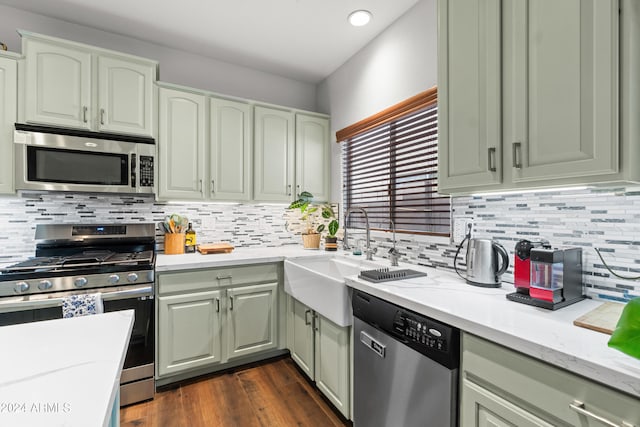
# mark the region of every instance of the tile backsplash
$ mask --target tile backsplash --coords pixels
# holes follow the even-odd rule
[[[640,296],[640,282],[617,278],[606,269],[593,248],[599,248],[606,262],[617,274],[627,277],[640,275],[640,187],[612,187],[571,190],[541,191],[528,193],[453,197],[453,216],[463,215],[474,217],[474,237],[494,238],[509,250],[512,261],[515,243],[521,239],[546,239],[555,247],[578,246],[583,248],[583,280],[587,287],[587,293],[594,298],[624,301]],[[116,222],[158,222],[171,213],[186,215],[198,233],[198,242],[227,241],[237,247],[265,246],[274,247],[300,244],[300,237],[287,230],[283,204],[236,204],[187,202],[181,203],[156,202],[150,196],[114,196],[54,193],[25,193],[20,196],[0,196],[0,219],[5,225],[0,231],[0,266],[13,263],[34,255],[35,243],[34,238],[35,224],[49,222],[71,223]],[[403,262],[452,269],[456,247],[443,239],[397,234],[397,247],[401,250]],[[391,246],[390,236],[376,234],[373,244],[379,248],[375,258],[386,257]],[[513,282],[513,267],[502,277],[505,282]],[[163,243],[163,237],[159,232],[158,239],[160,250]],[[350,235],[357,238],[357,230],[350,230]]]
[[[506,194],[454,197],[452,201],[453,216],[472,216],[474,220],[473,237],[493,238],[504,246],[510,253],[511,264],[502,281],[513,283],[513,261],[515,244],[521,239],[536,240],[547,239],[553,247],[581,247],[583,251],[583,279],[589,296],[600,299],[624,301],[640,296],[640,281],[617,278],[606,269],[593,248],[598,248],[610,268],[618,274],[625,277],[640,276],[640,187],[615,187],[530,192],[521,194]],[[403,255],[402,259],[411,263],[452,269],[456,246],[446,243],[433,243],[427,238],[398,236],[398,246]],[[376,239],[379,255],[385,256],[391,246],[391,238]],[[463,261],[465,247],[460,253]]]
[[[42,223],[150,222],[157,223],[174,212],[188,217],[197,233],[197,241],[203,243],[226,241],[237,247],[265,246],[275,247],[300,243],[300,237],[290,232],[285,228],[284,205],[266,204],[200,203],[195,202],[175,203],[155,202],[151,196],[125,196],[52,193],[26,193],[19,197],[0,197],[0,219],[5,225],[0,231],[0,264],[5,265],[19,261],[34,255],[35,245],[35,224]],[[157,237],[159,249],[163,248],[163,236],[159,231]]]

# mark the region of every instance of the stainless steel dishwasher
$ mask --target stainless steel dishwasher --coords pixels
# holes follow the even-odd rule
[[[460,330],[358,290],[352,291],[352,303],[354,318],[354,427],[446,427],[457,426],[458,376],[460,344]]]

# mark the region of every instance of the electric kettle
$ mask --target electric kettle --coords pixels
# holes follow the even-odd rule
[[[469,238],[465,238],[468,242],[466,256],[467,271],[465,276],[459,273],[457,267],[457,259],[462,243],[459,247],[454,259],[454,267],[457,273],[471,285],[485,287],[501,287],[501,280],[500,276],[506,271],[509,265],[509,258],[507,250],[500,244],[489,239]],[[500,263],[498,256],[502,259]]]

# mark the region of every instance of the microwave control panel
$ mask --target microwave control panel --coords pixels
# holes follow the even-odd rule
[[[154,156],[149,156],[139,155],[139,164],[140,186],[143,187],[154,187]]]

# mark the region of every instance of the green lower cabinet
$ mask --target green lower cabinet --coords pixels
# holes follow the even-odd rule
[[[221,291],[214,291],[200,292],[183,295],[162,296],[158,298],[158,329],[163,332],[159,335],[158,357],[158,370],[159,376],[181,372],[190,369],[204,366],[221,361],[221,334],[220,307]]]
[[[227,358],[230,359],[276,348],[278,344],[277,337],[278,320],[277,299],[277,283],[266,284],[227,289],[227,323],[228,337]]]
[[[290,296],[288,315],[288,344],[292,358],[296,363],[316,384],[318,388],[346,418],[350,419],[350,328],[339,326]]]
[[[463,339],[460,404],[460,425],[465,427],[504,426],[543,426],[566,427],[573,426],[588,427],[640,425],[640,399],[636,398],[525,355],[465,333]]]

